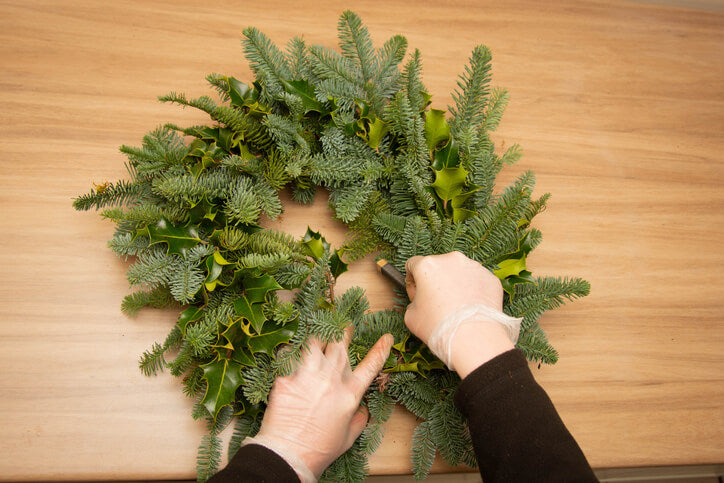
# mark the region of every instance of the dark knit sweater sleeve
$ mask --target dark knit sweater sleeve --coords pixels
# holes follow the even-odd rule
[[[582,451],[565,426],[548,396],[534,379],[524,355],[519,349],[513,349],[494,358],[470,373],[461,383],[455,395],[455,404],[467,418],[481,475],[485,483],[545,481],[566,482],[597,482],[596,478]]]
[[[271,450],[263,446],[255,444],[248,444],[240,448],[225,468],[209,479],[209,483],[301,483],[296,473],[283,458]]]

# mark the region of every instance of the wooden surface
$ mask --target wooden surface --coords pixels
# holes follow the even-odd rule
[[[474,45],[485,42],[494,52],[494,83],[509,88],[513,100],[495,138],[499,144],[519,142],[526,152],[522,162],[503,171],[503,182],[528,168],[538,172],[538,193],[553,192],[549,210],[536,221],[546,237],[529,261],[536,274],[583,276],[592,282],[591,297],[546,315],[541,322],[561,356],[558,365],[533,370],[594,467],[717,463],[724,461],[723,250],[724,14],[615,2],[488,2],[470,0],[453,2],[388,1],[383,3],[268,0],[264,2],[0,1],[0,6],[0,282],[0,479],[192,478],[203,425],[190,419],[191,402],[181,394],[179,382],[167,375],[144,378],[135,365],[140,353],[165,335],[175,320],[175,313],[147,311],[133,320],[121,316],[118,303],[128,291],[124,265],[104,246],[113,228],[94,214],[73,212],[70,200],[96,183],[125,176],[119,144],[139,144],[143,133],[166,121],[188,124],[206,119],[200,113],[157,103],[154,97],[175,89],[195,96],[209,93],[203,77],[211,71],[251,78],[239,44],[242,28],[254,24],[280,44],[299,32],[311,43],[334,45],[336,20],[343,8],[353,8],[364,18],[377,44],[400,32],[423,53],[426,83],[437,108],[446,107],[457,76]],[[399,410],[390,422],[384,444],[371,460],[373,473],[407,473],[412,417]],[[281,226],[300,235],[308,223],[339,244],[344,227],[330,220],[323,198],[312,208],[288,207]],[[374,309],[390,304],[389,287],[367,259],[345,274],[339,284],[365,286]]]

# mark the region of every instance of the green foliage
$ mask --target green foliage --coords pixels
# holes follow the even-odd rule
[[[159,309],[168,307],[173,304],[170,291],[165,287],[158,287],[149,291],[137,291],[125,297],[121,305],[121,311],[128,316],[135,316],[143,307],[150,307]]]
[[[437,453],[450,464],[475,464],[470,435],[452,400],[459,381],[405,326],[402,312],[409,301],[398,289],[396,308],[366,314],[370,305],[359,287],[334,295],[335,281],[348,262],[379,253],[402,271],[409,257],[459,250],[493,271],[502,280],[505,312],[523,318],[518,346],[531,361],[553,363],[559,358],[539,324],[542,313],[589,294],[589,283],[578,278],[534,277],[526,259],[543,238],[532,222],[545,209],[549,194],[533,199],[534,174],[526,171],[501,191],[494,186],[499,172],[523,155],[517,144],[498,154],[489,134],[497,129],[510,96],[504,89],[491,88],[491,52],[484,46],[475,47],[455,90],[449,112],[428,108],[432,100],[423,83],[421,53],[416,49],[402,67],[408,40],[397,34],[376,50],[366,27],[355,13],[347,11],[338,19],[339,51],[322,46],[310,46],[297,36],[282,50],[253,26],[244,30],[243,48],[256,79],[248,85],[230,76],[211,74],[206,79],[221,101],[172,92],[158,99],[201,110],[211,118],[209,125],[157,127],[143,137],[141,147],[122,146],[130,179],[98,184],[72,202],[76,210],[103,209],[102,216],[117,225],[108,247],[122,259],[135,259],[127,271],[128,282],[138,289],[123,300],[121,311],[132,316],[144,307],[185,306],[163,343],[154,343],[139,359],[139,368],[149,376],[166,369],[181,380],[183,393],[195,399],[191,417],[206,420],[208,433],[200,444],[197,461],[198,481],[205,481],[220,467],[220,431],[236,418],[228,453],[233,456],[244,438],[257,433],[275,376],[290,374],[299,362],[311,336],[327,341],[340,340],[349,324],[356,330],[348,352],[354,367],[384,333],[392,333],[396,342],[381,375],[364,397],[372,418],[355,444],[326,470],[322,481],[363,481],[368,471],[367,458],[380,444],[393,404],[401,404],[422,421],[413,434],[412,465],[416,478],[426,477]],[[262,226],[266,217],[273,219],[283,213],[278,191],[288,188],[296,202],[311,203],[319,187],[325,187],[333,214],[350,228],[347,239],[337,251],[312,229],[301,239]],[[293,290],[294,301],[282,302],[278,290]]]

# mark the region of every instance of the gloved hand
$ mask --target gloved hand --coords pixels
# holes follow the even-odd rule
[[[511,318],[502,312],[503,289],[499,279],[483,266],[458,251],[442,255],[416,256],[409,258],[406,265],[406,280],[408,296],[411,301],[405,313],[405,322],[410,331],[427,344],[435,354],[462,378],[484,363],[496,356],[513,348],[522,319]]]
[[[360,406],[362,396],[383,367],[394,341],[390,333],[382,336],[352,372],[348,358],[347,349],[352,337],[352,326],[346,330],[343,341],[327,344],[326,349],[319,340],[310,341],[310,350],[304,354],[303,361],[294,373],[276,380],[270,394],[269,401],[258,436],[245,440],[244,444],[257,443],[268,447],[284,458],[298,474],[303,483],[316,480],[329,465],[350,447],[363,430],[369,417],[368,411]]]

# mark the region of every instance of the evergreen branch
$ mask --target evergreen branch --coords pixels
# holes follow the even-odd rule
[[[144,285],[148,288],[154,288],[159,285],[168,283],[173,274],[181,268],[181,259],[175,255],[166,255],[161,249],[154,249],[141,253],[137,261],[128,269],[127,274],[128,281],[132,285]]]
[[[357,14],[347,10],[341,16],[338,23],[338,31],[340,42],[340,46],[343,56],[352,61],[358,68],[362,76],[362,82],[365,84],[373,78],[373,73],[376,68],[375,53],[368,31]]]
[[[139,194],[139,186],[131,182],[124,180],[120,180],[115,183],[106,182],[97,186],[88,193],[75,198],[73,202],[73,207],[77,210],[82,211],[86,211],[92,208],[97,209],[113,205],[122,205],[130,201]]]
[[[170,293],[166,287],[158,287],[149,291],[140,290],[126,296],[121,305],[121,310],[125,315],[133,317],[144,307],[150,307],[158,309],[169,307],[174,303]]]
[[[465,71],[460,77],[457,83],[458,87],[452,94],[454,105],[448,108],[453,117],[451,127],[455,132],[464,128],[477,126],[484,118],[489,92],[489,85],[491,77],[491,53],[487,47],[481,45],[475,47],[469,60],[469,64],[465,66]]]
[[[291,78],[291,74],[287,59],[283,52],[281,52],[267,36],[253,27],[248,27],[242,32],[246,38],[242,41],[245,55],[250,64],[250,66],[264,86],[272,96],[277,97],[284,93],[283,81]]]
[[[126,261],[129,256],[137,256],[149,247],[149,238],[142,236],[135,236],[130,233],[116,233],[108,243],[109,248],[120,258]]]
[[[245,382],[243,389],[244,396],[251,404],[267,403],[269,394],[274,380],[274,372],[271,359],[264,354],[258,353],[256,356],[257,365],[245,368],[243,372],[243,378]]]
[[[211,434],[202,436],[202,441],[198,449],[196,472],[197,470],[197,481],[201,483],[205,482],[213,476],[217,471],[220,465],[222,448],[220,438],[214,434]]]
[[[418,425],[413,432],[411,460],[413,473],[416,480],[421,480],[427,478],[435,457],[436,452],[435,445],[432,438],[432,430],[430,421],[425,421]]]
[[[414,112],[421,112],[425,106],[425,102],[424,93],[426,89],[421,80],[422,72],[422,63],[420,50],[416,49],[411,60],[406,65],[402,75],[402,83],[408,99],[409,104]]]
[[[406,37],[399,35],[395,35],[387,41],[381,49],[377,53],[377,70],[372,82],[380,86],[380,94],[389,98],[397,87],[397,83],[400,76],[398,66],[403,59],[405,55],[408,43]]]
[[[251,224],[256,223],[261,209],[259,201],[254,192],[253,187],[249,178],[243,177],[238,179],[237,184],[230,189],[230,194],[226,201],[225,212],[230,221],[236,223]]]
[[[259,431],[261,423],[261,418],[259,417],[259,413],[252,415],[245,413],[238,417],[231,437],[229,442],[228,453],[228,461],[230,461],[236,453],[240,447],[242,442],[248,437],[254,437]]]
[[[549,343],[545,334],[540,327],[533,327],[522,332],[516,345],[524,354],[528,360],[549,364],[555,364],[558,359],[558,353]]]

